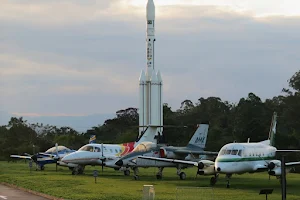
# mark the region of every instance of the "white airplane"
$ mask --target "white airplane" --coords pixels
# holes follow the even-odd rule
[[[147,142],[141,143],[135,147],[135,149],[130,153],[120,158],[115,164],[123,167],[132,168],[134,172],[134,178],[138,180],[138,167],[158,167],[159,171],[156,175],[157,179],[161,179],[164,167],[177,167],[177,174],[182,180],[186,178],[186,174],[180,170],[189,167],[191,165],[174,163],[162,162],[154,160],[146,160],[137,158],[140,156],[147,156],[164,158],[169,159],[173,158],[187,160],[199,161],[203,155],[212,155],[217,156],[218,152],[209,152],[204,150],[206,143],[209,125],[207,124],[200,124],[194,134],[191,138],[187,146],[183,147],[179,147],[169,146]]]
[[[69,163],[78,164],[78,166],[74,168],[72,174],[82,174],[86,165],[98,165],[102,166],[102,171],[104,166],[110,167],[115,169],[124,171],[124,175],[129,175],[130,173],[129,169],[120,167],[114,163],[121,157],[129,153],[133,150],[135,146],[142,142],[148,141],[151,142],[156,143],[156,136],[153,134],[157,132],[153,130],[157,128],[153,126],[148,126],[147,128],[141,135],[136,142],[125,143],[121,144],[100,144],[92,143],[85,145],[75,152],[69,154],[62,158],[62,162],[69,164]]]
[[[276,152],[300,152],[300,150],[279,150],[274,147],[274,142],[276,131],[277,115],[274,111],[268,139],[264,141],[250,143],[248,139],[248,143],[232,143],[224,145],[219,152],[215,162],[204,160],[197,162],[180,160],[162,159],[166,162],[169,162],[187,164],[193,165],[198,167],[198,171],[197,174],[204,175],[216,175],[211,178],[211,185],[213,185],[217,182],[218,174],[226,174],[227,180],[227,187],[229,188],[230,184],[229,181],[232,174],[241,174],[249,172],[250,173],[258,172],[267,171],[269,175],[277,176],[281,176],[281,161],[275,159]],[[296,165],[300,165],[300,162],[288,162],[284,165],[289,169]],[[146,159],[157,160],[162,160],[158,158],[143,157],[143,156],[138,158]]]

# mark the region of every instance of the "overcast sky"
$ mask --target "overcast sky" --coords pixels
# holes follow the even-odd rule
[[[118,110],[130,107],[138,107],[138,79],[141,70],[146,68],[145,31],[146,24],[145,13],[146,0],[0,0],[0,110],[25,116],[77,116],[101,113],[114,113]],[[164,84],[164,102],[168,103],[175,110],[179,108],[182,101],[188,98],[194,102],[201,97],[217,96],[235,103],[251,91],[263,99],[279,95],[282,88],[288,86],[287,81],[300,67],[300,1],[294,0],[154,0],[156,5],[156,32],[155,67],[161,71]]]

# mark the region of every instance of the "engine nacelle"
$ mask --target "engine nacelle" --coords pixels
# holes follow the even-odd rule
[[[165,148],[161,147],[159,150],[159,156],[162,158],[167,158],[167,152]]]
[[[269,170],[273,170],[274,168],[282,166],[281,165],[281,161],[277,160],[273,160],[268,163],[268,168]]]
[[[269,171],[268,174],[274,176],[281,176],[281,167],[277,167],[274,169]]]
[[[200,169],[198,168],[197,174],[202,175],[214,175],[215,174],[215,170],[214,165],[211,165],[202,169]]]

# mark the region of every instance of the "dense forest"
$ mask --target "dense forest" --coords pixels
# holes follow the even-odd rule
[[[210,125],[207,146],[207,150],[217,151],[226,143],[235,141],[240,142],[246,142],[248,137],[253,141],[258,141],[266,139],[268,135],[272,115],[275,110],[278,114],[278,118],[276,140],[276,147],[282,149],[300,149],[300,71],[298,71],[288,80],[289,88],[283,88],[281,95],[263,101],[255,94],[249,93],[247,97],[241,98],[238,103],[233,103],[225,101],[218,97],[199,98],[197,102],[193,102],[187,99],[181,102],[181,107],[175,111],[165,103],[164,106],[164,125],[177,125],[173,127],[164,128],[164,135],[168,144],[173,145],[186,145],[196,128],[196,125],[207,120]],[[116,117],[112,119],[108,119],[101,125],[97,125],[84,133],[80,133],[69,127],[58,127],[50,125],[38,124],[31,124],[26,121],[22,117],[18,118],[12,117],[7,125],[0,126],[0,160],[7,160],[10,154],[23,154],[24,152],[31,153],[40,151],[44,151],[51,147],[56,143],[66,146],[73,149],[77,149],[87,143],[90,135],[95,134],[99,143],[120,143],[132,141],[136,139],[138,132],[138,112],[137,108],[128,108],[116,112]],[[293,157],[300,157],[298,154]]]

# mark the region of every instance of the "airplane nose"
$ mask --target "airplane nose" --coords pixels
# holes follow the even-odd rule
[[[118,160],[115,164],[118,166],[123,166],[123,161],[122,160]]]

